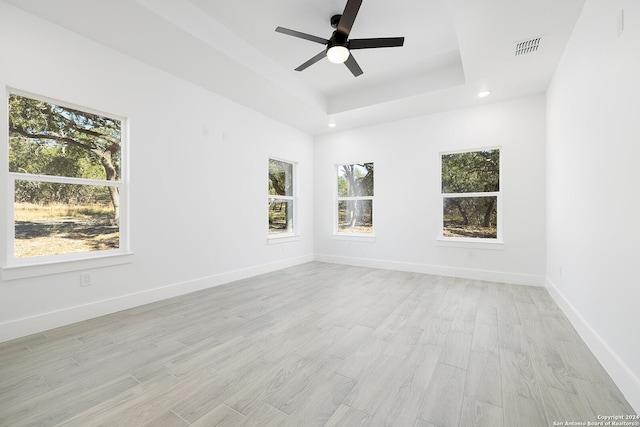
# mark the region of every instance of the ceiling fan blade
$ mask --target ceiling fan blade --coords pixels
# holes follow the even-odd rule
[[[349,49],[362,49],[375,48],[394,47],[398,47],[403,46],[404,42],[404,37],[393,37],[391,38],[377,38],[357,39],[353,39],[349,41]]]
[[[284,34],[288,35],[307,40],[325,45],[328,44],[329,40],[323,38],[308,34],[293,30],[281,27],[277,27],[275,31]]]
[[[326,51],[323,51],[318,54],[295,69],[297,71],[302,71],[312,65],[326,57]]]
[[[347,36],[349,35],[352,27],[356,18],[357,14],[362,3],[362,0],[347,0],[347,3],[343,12],[340,20],[337,27],[337,30]]]
[[[345,62],[345,64],[355,77],[357,77],[362,74],[363,74],[363,71],[358,64],[353,56],[353,55],[350,54],[348,58]]]

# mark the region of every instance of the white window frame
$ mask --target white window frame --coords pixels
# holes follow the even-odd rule
[[[292,232],[272,234],[269,231],[269,222],[268,211],[267,214],[267,239],[269,244],[290,242],[299,240],[298,227],[297,221],[298,215],[298,195],[297,170],[298,166],[296,162],[273,156],[269,156],[267,163],[267,189],[269,184],[269,163],[271,160],[285,163],[292,165],[292,175],[291,180],[293,189],[292,190],[292,196],[271,195],[267,193],[267,199],[269,203],[275,200],[283,200],[292,202],[293,210],[293,214],[291,219],[292,227]]]
[[[127,118],[79,105],[8,87],[6,91],[4,112],[8,130],[8,112],[7,107],[10,94],[18,95],[121,121],[120,181],[97,180],[71,177],[28,174],[9,171],[8,158],[9,148],[8,131],[5,132],[6,140],[4,144],[6,148],[2,169],[6,178],[7,201],[6,206],[7,217],[6,226],[6,255],[3,261],[2,276],[3,280],[9,280],[95,268],[131,262],[129,222],[129,211],[128,122]],[[15,181],[24,181],[47,182],[82,185],[115,187],[119,189],[120,214],[119,221],[119,248],[111,249],[21,258],[15,258],[15,221],[14,217],[15,201]]]
[[[354,240],[375,242],[376,237],[375,232],[375,220],[376,216],[375,211],[375,172],[374,173],[374,196],[366,196],[344,197],[339,196],[338,184],[338,180],[340,173],[340,168],[345,165],[349,165],[366,164],[370,163],[374,164],[374,172],[375,170],[375,161],[360,161],[358,162],[343,162],[335,164],[334,168],[335,172],[334,190],[335,194],[334,200],[335,200],[333,212],[334,220],[334,239],[341,240]],[[363,233],[344,231],[339,231],[339,205],[340,201],[359,201],[362,200],[370,200],[372,204],[372,222],[371,233]]]
[[[503,187],[502,174],[503,150],[501,146],[490,146],[486,147],[474,148],[440,152],[439,157],[440,206],[439,213],[439,234],[437,238],[439,246],[454,246],[483,249],[502,249],[504,243],[503,238],[503,217],[502,212],[503,200],[502,191]],[[499,150],[499,190],[490,192],[456,193],[442,193],[442,159],[444,155],[485,151],[491,150]],[[444,201],[448,198],[472,198],[475,197],[496,197],[496,238],[453,237],[448,236],[444,236]]]

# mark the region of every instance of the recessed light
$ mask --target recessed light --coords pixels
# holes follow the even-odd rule
[[[327,125],[331,128],[332,128],[336,127],[336,123],[330,123]]]
[[[477,93],[477,96],[483,98],[489,95],[490,95],[491,92],[487,90],[484,90]]]

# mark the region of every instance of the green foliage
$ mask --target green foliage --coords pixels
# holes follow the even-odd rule
[[[293,165],[289,163],[271,159],[269,159],[269,195],[292,196],[293,192]]]
[[[499,149],[489,150],[447,154],[442,155],[442,193],[450,193],[489,192],[499,191]]]
[[[9,171],[19,173],[114,181],[120,179],[121,141],[121,121],[39,100],[11,94],[9,100]],[[67,203],[80,200],[95,202],[109,201],[117,207],[117,189],[110,187],[62,184],[24,180],[16,180],[16,201],[34,203]]]
[[[338,169],[338,197],[360,197],[373,196],[374,188],[374,163],[364,163],[362,164],[349,164],[341,165]]]

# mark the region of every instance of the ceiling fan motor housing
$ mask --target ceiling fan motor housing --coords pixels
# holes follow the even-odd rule
[[[337,28],[339,23],[342,16],[342,14],[335,14],[337,15],[333,15],[330,20],[331,27],[335,29]]]
[[[327,45],[327,50],[335,46],[342,46],[348,48],[349,48],[349,45],[348,40],[346,35],[337,30],[335,31],[334,31]]]

